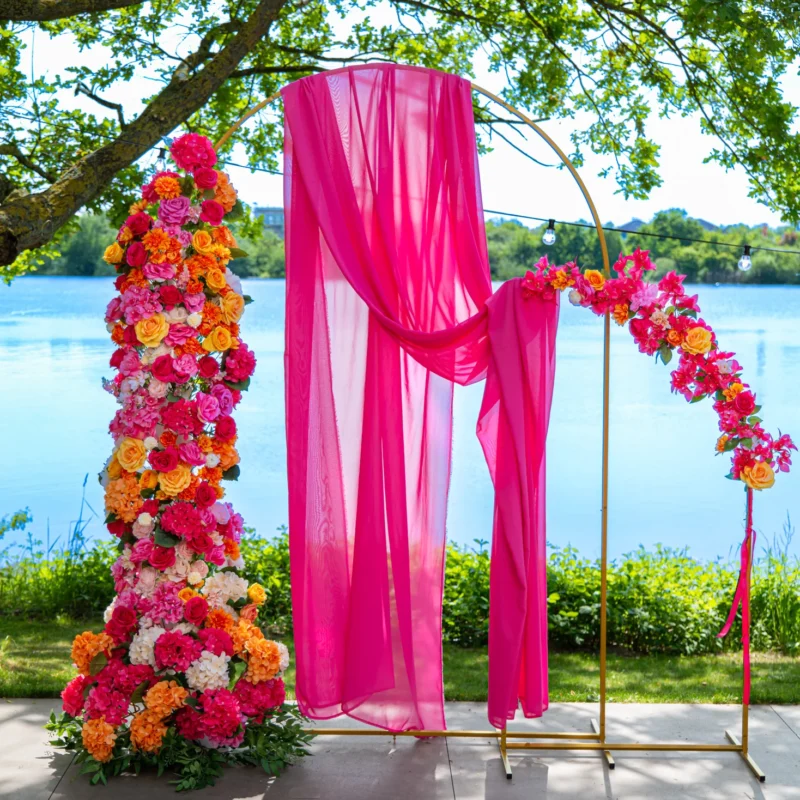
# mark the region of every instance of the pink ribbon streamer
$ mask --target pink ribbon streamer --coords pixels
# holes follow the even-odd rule
[[[752,562],[752,553],[755,545],[756,535],[753,525],[752,511],[753,507],[753,489],[747,488],[746,517],[746,530],[740,553],[740,572],[730,610],[725,624],[718,634],[718,638],[724,637],[728,634],[736,616],[740,603],[742,610],[743,677],[743,704],[750,704],[751,678],[750,651],[750,577]]]

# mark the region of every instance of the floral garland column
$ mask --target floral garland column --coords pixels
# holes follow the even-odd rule
[[[223,220],[240,212],[235,191],[224,173],[214,169],[217,157],[209,139],[190,133],[175,140],[170,153],[180,171],[159,171],[145,187],[104,259],[117,268],[117,296],[107,305],[106,322],[116,349],[110,362],[118,374],[104,386],[121,404],[109,428],[116,446],[99,479],[105,488],[106,527],[119,541],[119,557],[112,568],[116,596],[106,612],[102,633],[84,632],[73,641],[72,657],[79,674],[62,692],[64,715],[48,727],[60,736],[56,743],[79,751],[95,783],[140,762],[171,766],[184,776],[182,788],[195,788],[211,782],[220,762],[259,763],[272,772],[305,751],[296,711],[286,705],[282,675],[290,662],[287,647],[265,638],[258,623],[266,591],[242,577],[239,544],[244,522],[224,498],[223,481],[238,478],[237,427],[232,414],[248,386],[257,361],[240,336],[239,322],[247,302],[238,279],[227,267],[233,255],[243,255]]]

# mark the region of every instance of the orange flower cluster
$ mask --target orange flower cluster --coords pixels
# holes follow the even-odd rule
[[[116,734],[113,726],[101,718],[85,720],[82,729],[82,740],[85,748],[95,760],[104,763],[110,761],[116,741]]]
[[[146,708],[145,710],[134,715],[130,723],[130,734],[132,747],[137,750],[150,753],[156,753],[160,750],[164,736],[167,731],[167,726],[159,709]]]
[[[91,662],[99,653],[105,653],[108,657],[113,646],[113,639],[106,633],[96,634],[90,631],[86,631],[75,637],[71,651],[72,660],[80,674],[89,675]]]
[[[245,646],[248,664],[244,677],[248,681],[254,684],[274,678],[280,672],[280,651],[276,642],[262,638],[251,637]]]
[[[174,680],[162,680],[151,687],[144,696],[143,700],[147,709],[158,713],[163,719],[185,705],[186,698],[189,696],[189,692]]]
[[[131,523],[136,519],[143,502],[140,492],[140,485],[134,473],[123,472],[119,478],[109,481],[105,494],[106,509],[110,512],[115,514],[117,518],[127,523]]]

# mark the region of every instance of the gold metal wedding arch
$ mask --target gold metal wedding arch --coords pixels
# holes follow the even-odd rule
[[[749,753],[749,705],[742,701],[740,737],[730,730],[725,731],[729,744],[703,743],[640,742],[608,741],[606,734],[607,675],[607,610],[608,532],[609,443],[610,381],[610,311],[604,314],[602,474],[600,625],[600,663],[599,720],[591,719],[592,732],[537,731],[510,731],[505,727],[499,731],[455,730],[428,730],[393,733],[377,729],[315,728],[309,731],[315,735],[449,737],[497,739],[506,777],[513,778],[507,754],[511,750],[590,750],[601,751],[610,769],[616,767],[611,751],[735,752],[739,754],[759,781],[764,782],[766,777]],[[472,82],[472,90],[495,102],[534,131],[555,153],[576,182],[588,206],[599,238],[605,275],[610,278],[610,263],[604,230],[591,195],[573,163],[551,137],[531,119],[495,94]],[[217,151],[249,119],[281,97],[280,90],[250,108],[227,130],[215,145]],[[747,582],[749,586],[751,566],[748,566]],[[748,563],[752,565],[752,553]]]

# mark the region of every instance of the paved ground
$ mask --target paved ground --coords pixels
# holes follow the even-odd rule
[[[269,800],[276,797],[291,800],[468,800],[536,800],[547,798],[613,798],[638,799],[800,800],[800,706],[760,706],[751,710],[751,753],[767,775],[767,783],[758,783],[736,753],[616,753],[617,769],[610,771],[599,754],[574,752],[517,752],[510,755],[514,778],[506,781],[496,744],[491,740],[443,739],[423,741],[389,737],[320,737],[314,742],[313,756],[274,782],[254,770],[232,769],[215,787],[191,795],[198,800]],[[51,700],[0,701],[0,797],[16,800],[81,800],[85,798],[124,800],[157,799],[175,796],[165,780],[151,775],[118,779],[107,789],[90,787],[71,765],[71,757],[49,747],[42,726],[55,702]],[[693,741],[722,742],[724,728],[738,729],[739,708],[735,706],[647,705],[609,705],[609,738],[633,741]],[[587,731],[597,709],[590,704],[556,704],[542,720],[516,723],[518,728]],[[447,707],[450,728],[489,729],[483,705],[451,702]]]

